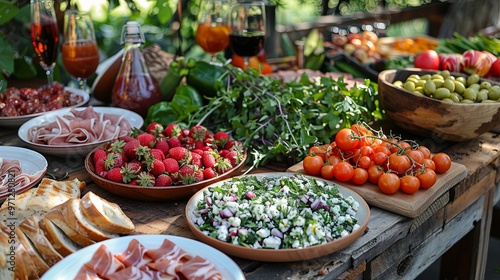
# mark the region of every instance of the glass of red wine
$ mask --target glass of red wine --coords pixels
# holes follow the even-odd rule
[[[46,73],[49,85],[52,85],[53,81],[53,70],[55,66],[58,52],[59,34],[55,12],[53,4],[54,4],[53,0],[30,0],[31,24],[31,34],[32,44],[36,53],[40,60],[40,64]]]
[[[257,2],[245,2],[234,4],[232,7],[230,17],[230,45],[232,50],[235,54],[244,58],[245,69],[247,68],[251,57],[255,56],[264,48],[265,32],[265,7],[263,2],[255,1]]]

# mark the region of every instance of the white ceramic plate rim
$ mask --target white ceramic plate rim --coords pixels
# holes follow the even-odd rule
[[[198,232],[202,234],[200,230],[194,225],[193,220],[195,218],[194,213],[197,204],[203,197],[203,191],[207,188],[213,187],[224,183],[233,179],[246,176],[269,177],[294,176],[297,173],[281,172],[273,172],[269,173],[262,173],[243,175],[220,181],[203,188],[191,197],[186,206],[187,222],[192,226],[189,228],[195,228]],[[323,181],[329,184],[333,184],[337,185],[339,192],[345,197],[352,196],[354,200],[360,203],[356,217],[358,220],[357,224],[360,226],[368,222],[370,210],[365,200],[355,192],[347,188],[333,182],[323,179],[306,175],[303,175],[318,180]],[[320,246],[325,246],[330,243],[349,236],[338,238],[328,243],[297,249],[278,249],[280,250],[262,248],[256,249],[233,244],[225,242],[223,243],[235,250],[255,251],[274,252],[272,253],[280,252],[284,254],[288,254],[301,251],[302,250],[310,250]],[[217,239],[207,236],[207,238],[210,238],[219,242],[224,242]],[[364,229],[361,227],[356,230],[357,232]]]
[[[86,154],[96,147],[110,140],[93,142],[93,143],[76,144],[72,145],[47,145],[35,143],[28,140],[28,132],[31,127],[55,121],[56,116],[64,116],[74,109],[80,111],[85,109],[88,107],[80,107],[78,108],[68,108],[62,109],[52,112],[50,112],[27,121],[18,130],[18,137],[31,148],[32,148],[40,152],[55,155],[63,155],[77,153]],[[93,106],[95,112],[122,115],[130,122],[131,127],[135,127],[140,128],[144,122],[143,118],[138,114],[132,111],[125,109],[113,107],[105,107]]]
[[[8,117],[0,117],[0,126],[14,127],[22,125],[22,124],[31,119],[51,112],[55,112],[69,108],[74,108],[82,106],[88,102],[90,98],[89,94],[81,90],[73,88],[67,87],[65,87],[65,90],[78,95],[82,96],[84,100],[81,102],[72,106],[45,112],[43,112],[32,114],[20,116]]]
[[[83,264],[91,259],[96,250],[103,244],[114,254],[124,252],[132,239],[136,239],[148,249],[152,249],[160,247],[164,240],[168,239],[173,242],[188,253],[192,255],[197,255],[210,261],[222,275],[224,279],[241,280],[245,279],[244,274],[236,263],[226,255],[216,249],[198,241],[191,239],[177,236],[165,235],[132,235],[112,239],[97,243],[79,250],[60,261],[47,271],[41,278],[41,280],[62,280],[73,279]]]
[[[28,189],[38,183],[42,179],[46,172],[48,167],[48,163],[44,156],[37,152],[29,149],[19,147],[11,146],[0,146],[0,157],[11,160],[19,160],[21,164],[22,169],[22,173],[33,175],[38,172],[41,171],[37,177],[29,184],[16,189],[16,195]],[[5,194],[0,196],[0,201],[6,198],[10,193]]]

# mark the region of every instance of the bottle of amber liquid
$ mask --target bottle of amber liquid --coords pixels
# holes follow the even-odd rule
[[[149,107],[161,101],[161,93],[157,82],[150,74],[141,51],[141,47],[144,41],[144,36],[138,23],[134,21],[128,21],[122,30],[121,42],[124,46],[124,52],[120,69],[113,88],[112,95],[112,105],[118,107],[133,111],[146,118]]]

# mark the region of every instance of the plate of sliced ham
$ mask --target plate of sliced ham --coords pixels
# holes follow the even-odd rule
[[[51,268],[42,276],[41,280],[76,279],[210,279],[215,280],[220,279],[243,280],[245,277],[238,265],[228,256],[214,248],[195,240],[178,236],[164,235],[130,235],[100,242],[84,248],[66,257]],[[96,277],[98,274],[101,278]]]
[[[18,131],[18,137],[29,147],[41,153],[56,156],[75,156],[84,157],[93,149],[103,143],[126,135],[131,132],[133,128],[140,128],[143,124],[143,118],[138,114],[126,109],[111,107],[90,107],[71,108],[63,109],[45,114],[28,121],[21,126]]]
[[[21,193],[36,185],[43,177],[47,170],[48,163],[44,156],[34,151],[25,148],[9,146],[0,146],[0,204],[2,202],[10,197],[14,198]]]

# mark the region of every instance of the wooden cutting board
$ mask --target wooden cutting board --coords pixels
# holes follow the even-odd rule
[[[337,184],[348,188],[359,194],[369,205],[381,208],[407,217],[414,218],[421,214],[437,199],[452,187],[467,177],[467,171],[465,166],[456,162],[452,162],[450,169],[446,173],[437,175],[437,180],[434,186],[428,189],[419,189],[416,193],[409,195],[399,191],[395,194],[391,195],[387,195],[381,192],[377,186],[368,182],[360,186],[349,183],[332,180]],[[305,173],[301,161],[287,169],[288,172]]]

